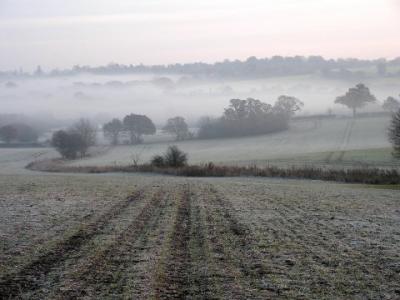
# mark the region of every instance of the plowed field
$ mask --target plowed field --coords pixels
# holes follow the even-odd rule
[[[0,299],[253,299],[400,299],[400,199],[398,191],[357,186],[296,180],[226,179],[187,179],[157,176],[97,175],[16,175],[0,177],[0,238]]]

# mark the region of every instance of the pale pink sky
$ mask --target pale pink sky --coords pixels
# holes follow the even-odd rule
[[[22,67],[29,70],[39,64],[46,68],[63,68],[78,64],[101,65],[113,62],[128,64],[151,64],[200,61],[211,62],[227,59],[244,59],[250,56],[265,57],[276,55],[322,55],[329,58],[343,57],[376,58],[382,57],[391,58],[400,56],[400,0],[206,0],[200,1],[180,0],[0,0],[0,69],[12,69]]]

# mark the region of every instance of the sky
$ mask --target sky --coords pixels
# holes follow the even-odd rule
[[[161,64],[193,62],[213,62],[228,59],[245,59],[251,56],[259,57],[305,55],[321,55],[328,58],[348,57],[367,58],[392,58],[400,56],[400,0],[205,0],[199,1],[183,0],[0,0],[0,70],[22,69],[30,71],[40,64],[44,69],[69,68],[75,65],[104,65],[112,62],[126,64]]]

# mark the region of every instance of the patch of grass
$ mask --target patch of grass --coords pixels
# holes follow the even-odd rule
[[[383,189],[396,190],[400,190],[400,184],[396,184],[388,185],[385,184],[381,185],[366,185],[367,188],[372,188]]]

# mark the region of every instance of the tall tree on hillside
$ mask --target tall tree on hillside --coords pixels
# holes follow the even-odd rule
[[[188,128],[188,126],[183,117],[178,116],[173,118],[168,119],[167,123],[163,128],[164,131],[175,135],[177,141],[186,139],[188,138],[190,134]]]
[[[91,124],[89,120],[85,119],[80,119],[74,124],[70,130],[71,133],[74,133],[79,134],[83,142],[81,144],[80,142],[80,147],[79,152],[82,157],[86,155],[89,148],[90,147],[95,145],[96,143],[96,128]]]
[[[347,91],[345,95],[337,97],[335,100],[335,103],[341,104],[346,106],[351,109],[352,109],[354,118],[356,115],[356,110],[365,106],[367,103],[371,103],[376,102],[376,99],[374,95],[370,93],[370,89],[363,84],[361,83],[354,86],[356,87],[351,88]]]
[[[384,102],[382,106],[383,109],[390,112],[394,113],[395,112],[399,109],[400,109],[400,101],[396,99],[393,97],[388,97]]]
[[[154,123],[147,116],[143,115],[130,114],[124,117],[123,122],[124,129],[128,131],[130,135],[130,140],[131,144],[137,144],[142,142],[142,135],[148,135],[155,134],[156,130]]]
[[[395,157],[400,158],[400,109],[394,114],[393,114],[389,128],[389,139],[393,146],[394,151],[393,154]]]
[[[112,145],[117,145],[119,140],[119,136],[122,130],[123,130],[123,126],[122,122],[118,119],[114,119],[109,122],[103,125],[103,128],[104,136],[111,141]]]

